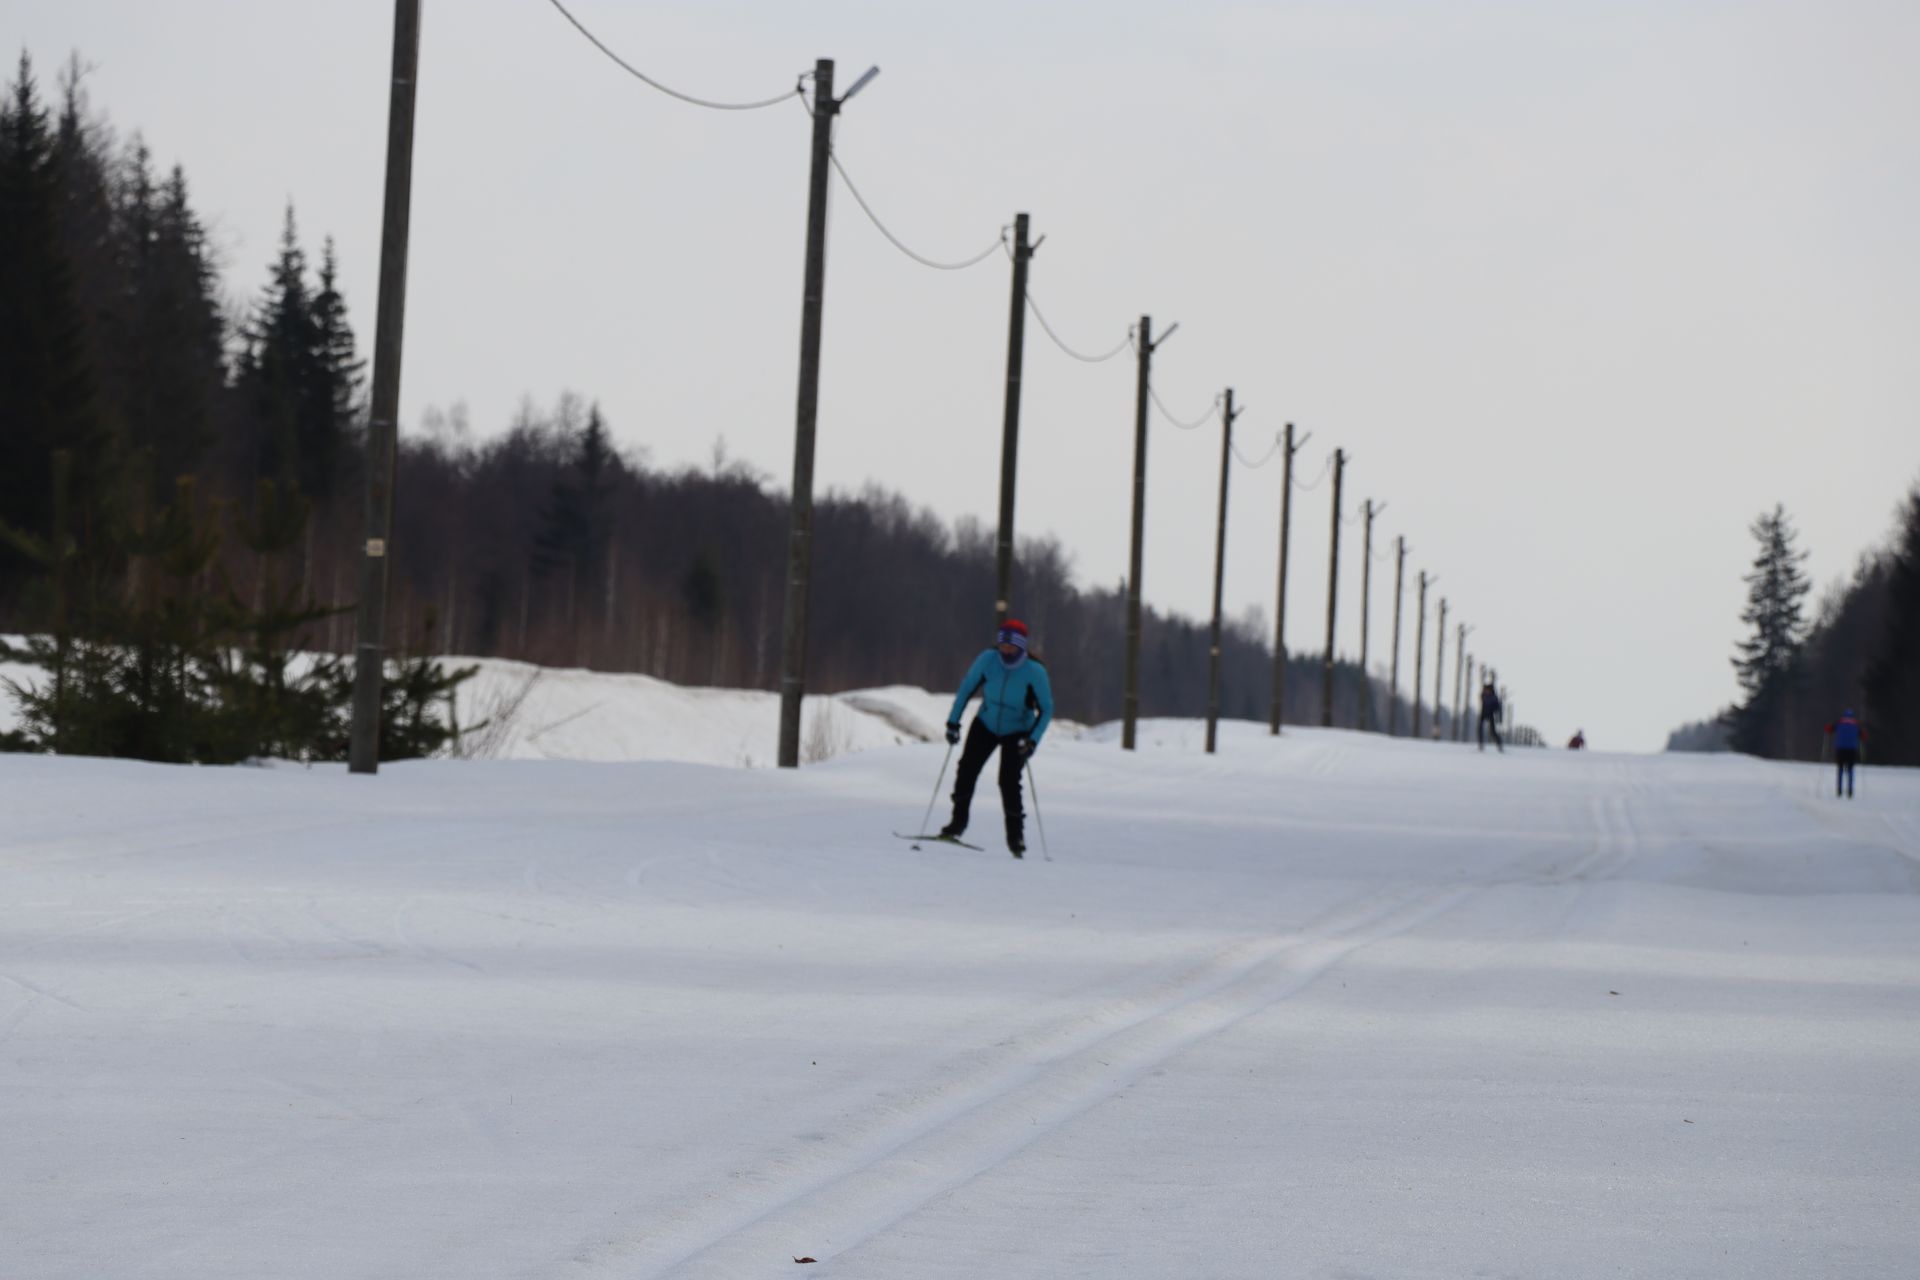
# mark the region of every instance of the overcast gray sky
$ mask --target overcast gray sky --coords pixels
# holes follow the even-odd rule
[[[1109,350],[1141,314],[1182,327],[1155,360],[1155,386],[1173,416],[1196,417],[1228,385],[1246,407],[1236,438],[1252,460],[1288,420],[1314,435],[1299,460],[1309,480],[1335,445],[1348,449],[1347,514],[1380,500],[1379,548],[1399,534],[1506,679],[1524,721],[1607,748],[1656,749],[1668,729],[1728,702],[1752,516],[1781,500],[1797,521],[1823,587],[1887,532],[1898,497],[1920,477],[1920,146],[1920,7],[1905,0],[1299,3],[912,4],[891,0],[565,0],[612,47],[651,75],[697,96],[744,101],[777,95],[818,57],[835,58],[842,86],[872,63],[884,73],[845,109],[836,151],[880,218],[917,253],[947,261],[973,256],[1021,209],[1045,235],[1030,291],[1062,338],[1085,353]],[[402,417],[463,402],[477,434],[501,431],[524,395],[545,405],[570,388],[600,401],[620,440],[667,466],[707,462],[716,439],[785,487],[790,477],[809,132],[799,106],[726,114],[676,103],[621,73],[543,0],[426,0]],[[333,234],[362,348],[371,350],[393,4],[385,0],[5,0],[6,31],[36,57],[45,83],[71,50],[92,64],[91,101],[187,173],[237,294],[259,291],[290,200],[311,250]],[[1009,268],[999,256],[963,272],[930,271],[894,249],[836,185],[830,223],[818,486],[850,490],[874,481],[950,517],[995,519]],[[1130,355],[1096,366],[1072,361],[1029,325],[1018,530],[1060,538],[1084,582],[1116,583],[1126,568],[1134,372]],[[1219,429],[1182,432],[1157,417],[1151,433],[1144,595],[1152,605],[1203,620],[1209,611]],[[1278,463],[1233,469],[1227,608],[1274,613]],[[1297,495],[1288,643],[1317,650],[1323,637],[1330,485]],[[1343,537],[1338,649],[1359,648],[1358,524]],[[1376,565],[1372,652],[1384,662],[1393,583]]]

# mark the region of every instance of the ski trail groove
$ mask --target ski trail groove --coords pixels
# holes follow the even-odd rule
[[[76,1012],[87,1013],[92,1012],[79,1003],[44,987],[10,973],[0,972],[0,980],[11,983],[26,992],[30,998],[45,1000],[56,1003]]]
[[[717,1189],[645,1234],[607,1242],[576,1257],[586,1274],[628,1277],[701,1277],[723,1280],[789,1268],[796,1253],[827,1257],[858,1244],[932,1200],[970,1181],[1114,1094],[1178,1053],[1293,995],[1354,951],[1406,932],[1456,907],[1479,886],[1458,884],[1385,890],[1311,932],[1278,936],[1230,948],[1188,974],[1138,997],[1104,1001],[1084,1016],[1017,1036],[990,1057],[882,1108],[829,1145],[781,1155],[773,1168],[736,1191]]]
[[[1594,800],[1593,811],[1597,834],[1594,848],[1571,867],[1555,878],[1559,881],[1597,881],[1616,877],[1634,858],[1639,842],[1626,797],[1616,793]]]

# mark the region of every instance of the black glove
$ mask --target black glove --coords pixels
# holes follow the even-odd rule
[[[1017,748],[1023,761],[1028,760],[1037,749],[1037,743],[1032,739],[1025,736],[1018,740]]]
[[[946,726],[945,736],[949,745],[958,744],[960,737],[960,724],[956,722],[949,722]]]

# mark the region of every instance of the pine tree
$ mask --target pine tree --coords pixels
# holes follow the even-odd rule
[[[457,687],[477,673],[480,667],[471,665],[449,671],[433,655],[438,618],[435,607],[425,609],[416,651],[398,658],[390,674],[383,676],[378,755],[382,761],[428,757],[446,747],[454,736],[450,711]],[[442,717],[442,703],[450,713]]]
[[[541,512],[541,527],[535,541],[534,568],[540,576],[562,575],[568,625],[577,621],[577,603],[582,597],[591,598],[591,589],[603,573],[612,529],[613,487],[623,466],[597,403],[576,436],[571,462],[553,484],[548,499]]]
[[[88,118],[82,87],[85,71],[76,53],[60,74],[61,105],[52,140],[57,203],[56,224],[62,256],[70,272],[75,301],[81,312],[86,359],[97,380],[97,411],[112,430],[120,430],[120,360],[126,317],[126,267],[114,199],[112,137],[105,125]]]
[[[202,503],[194,477],[177,478],[172,503],[151,511],[145,498],[146,476],[136,473],[128,482],[139,490],[133,497],[135,515],[126,529],[116,531],[127,558],[126,590],[94,599],[88,631],[89,643],[107,651],[105,665],[113,674],[106,688],[95,690],[94,703],[111,712],[106,721],[111,731],[86,748],[87,753],[174,762],[205,762],[229,759],[209,749],[219,736],[201,667],[207,654],[221,646],[220,622],[202,585],[221,546],[217,512]]]
[[[79,534],[101,518],[99,507],[117,458],[98,406],[96,375],[88,356],[85,317],[78,300],[72,267],[62,242],[59,215],[61,183],[55,138],[35,89],[30,62],[24,55],[0,116],[0,295],[0,459],[0,524],[30,538],[48,538],[53,527],[52,454],[59,448],[72,452],[71,501]],[[0,547],[0,601],[18,594],[40,569],[10,542]]]
[[[1736,750],[1765,755],[1789,755],[1792,742],[1791,705],[1806,628],[1802,606],[1811,586],[1802,569],[1808,553],[1795,548],[1797,535],[1782,504],[1758,517],[1749,528],[1760,547],[1747,577],[1748,601],[1740,620],[1752,629],[1748,638],[1739,642],[1732,662],[1746,698],[1733,709],[1729,732]]]
[[[255,438],[254,475],[285,486],[290,484],[324,508],[342,488],[353,459],[353,436],[359,369],[336,280],[336,263],[329,243],[317,292],[308,278],[307,258],[299,243],[293,210],[289,207],[279,254],[270,272],[269,285],[247,329],[237,379]]]
[[[198,502],[191,477],[181,479],[174,503],[153,510],[140,500],[130,507],[112,507],[117,518],[92,530],[85,541],[14,539],[59,579],[52,633],[30,637],[21,656],[45,674],[35,685],[10,684],[21,715],[26,747],[69,754],[129,757],[168,762],[216,761],[214,711],[199,669],[204,655],[219,641],[201,584],[219,548],[219,533]],[[144,495],[144,478],[128,481]],[[70,597],[72,626],[66,625]]]
[[[205,654],[204,667],[210,687],[218,693],[222,737],[217,749],[224,758],[338,759],[344,755],[352,680],[342,658],[318,652],[316,626],[334,612],[313,602],[302,585],[304,574],[294,571],[311,516],[311,505],[305,497],[264,480],[259,483],[252,511],[235,523],[240,543],[254,561],[255,580],[249,592],[227,591],[222,616],[226,629],[239,643],[219,646]]]
[[[311,603],[293,582],[292,566],[307,523],[308,502],[263,481],[253,511],[236,522],[241,545],[253,558],[256,579],[238,591],[215,562],[223,544],[215,512],[199,500],[193,476],[176,479],[174,502],[149,511],[146,478],[130,477],[133,516],[78,548],[18,538],[24,551],[73,584],[75,623],[29,639],[14,656],[44,673],[38,681],[11,685],[24,727],[8,744],[11,748],[185,763],[232,763],[255,758],[343,759],[351,681],[340,659],[311,653],[310,629],[330,612]]]
[[[312,478],[303,446],[299,404],[301,382],[315,344],[307,288],[307,263],[298,243],[294,212],[288,207],[279,254],[270,270],[268,287],[245,331],[237,378],[252,435],[253,476],[313,493],[307,482]]]
[[[1861,709],[1867,719],[1871,757],[1880,763],[1920,766],[1920,486],[1908,494],[1903,512],[1898,544],[1887,566],[1887,607],[1878,652],[1867,673],[1865,705]]]
[[[312,391],[314,410],[317,416],[323,405],[331,420],[331,429],[348,451],[359,437],[360,389],[364,379],[365,362],[357,357],[354,335],[348,322],[345,300],[339,290],[337,253],[331,236],[324,243],[318,290],[313,299],[314,328],[316,337],[315,384]]]
[[[203,229],[190,206],[184,172],[176,166],[163,188],[155,186],[146,147],[137,144],[129,159],[120,201],[121,236],[126,245],[126,291],[129,299],[122,353],[127,372],[123,415],[131,446],[149,451],[156,498],[171,492],[178,477],[204,471],[224,386],[224,327]]]

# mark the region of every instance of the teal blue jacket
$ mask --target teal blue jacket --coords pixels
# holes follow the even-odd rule
[[[986,729],[1001,737],[1023,734],[1037,745],[1053,717],[1053,701],[1048,677],[1044,665],[1030,655],[1016,667],[1007,669],[997,648],[988,648],[975,659],[962,681],[949,716],[949,723],[958,723],[969,700],[978,692],[983,698],[978,718]]]

